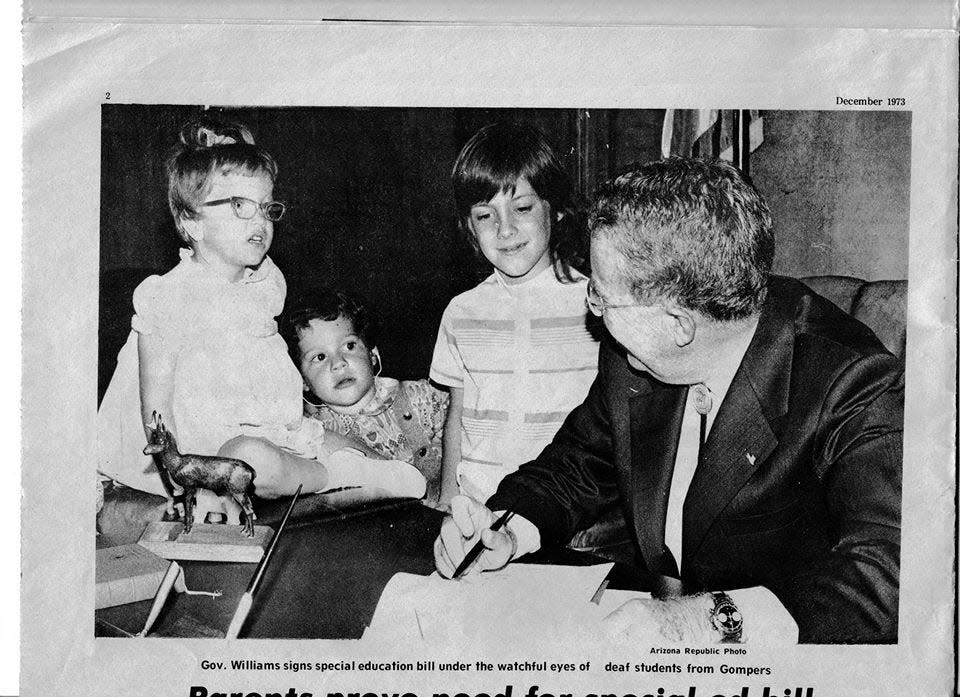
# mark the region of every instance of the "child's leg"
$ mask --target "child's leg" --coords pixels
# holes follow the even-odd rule
[[[327,429],[324,434],[324,440],[320,450],[320,459],[324,460],[335,452],[345,448],[349,448],[357,450],[367,457],[376,460],[381,460],[385,458],[364,443],[358,440],[335,432]]]
[[[387,496],[399,497],[422,498],[426,490],[426,481],[421,473],[413,466],[405,462],[396,460],[374,460],[360,454],[351,448],[345,448],[336,451],[325,458],[324,465],[328,474],[327,485],[323,491],[327,491],[360,487],[368,490],[371,497],[375,499]]]
[[[315,460],[311,460],[295,455],[276,446],[268,440],[259,437],[239,436],[226,442],[219,450],[218,455],[242,460],[251,466],[256,472],[254,484],[256,495],[262,498],[273,498],[292,495],[301,482],[305,493],[319,491],[326,487],[328,479],[325,467]]]
[[[336,443],[326,442],[322,455],[324,462],[304,458],[284,450],[262,438],[239,436],[227,442],[219,451],[219,455],[244,460],[257,472],[254,482],[256,494],[263,498],[274,498],[293,494],[302,482],[304,492],[314,493],[345,487],[362,487],[381,490],[385,496],[421,498],[425,492],[425,482],[421,474],[411,465],[401,461],[377,460],[363,456],[349,447],[332,450]]]

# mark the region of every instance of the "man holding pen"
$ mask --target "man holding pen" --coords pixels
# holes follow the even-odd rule
[[[478,539],[487,547],[468,572],[495,569],[546,544],[562,544],[591,523],[608,502],[619,500],[634,539],[638,564],[652,573],[681,579],[685,595],[667,600],[637,600],[626,603],[606,620],[612,635],[624,639],[706,641],[897,642],[903,407],[903,364],[886,351],[870,330],[794,280],[770,275],[774,246],[768,207],[749,181],[735,167],[719,162],[673,158],[640,167],[601,187],[590,217],[592,275],[586,303],[606,326],[596,382],[541,456],[505,479],[486,505],[459,496],[434,547],[438,571],[449,577]],[[500,531],[488,529],[504,510],[514,515]]]

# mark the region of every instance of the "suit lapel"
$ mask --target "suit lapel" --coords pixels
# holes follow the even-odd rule
[[[697,551],[706,533],[718,515],[742,488],[753,473],[777,446],[777,439],[767,421],[758,401],[749,386],[735,390],[732,384],[712,426],[684,503],[683,524],[683,549],[685,558]]]
[[[670,386],[650,381],[653,390],[630,399],[631,420],[631,463],[634,491],[634,523],[641,552],[650,572],[679,577],[678,566],[664,544],[664,533],[666,510],[687,390],[686,386]]]
[[[787,410],[793,351],[794,329],[778,303],[777,293],[771,292],[765,305],[756,331],[716,416],[684,503],[683,521],[684,559],[695,555],[710,528],[720,514],[777,446],[780,420]]]

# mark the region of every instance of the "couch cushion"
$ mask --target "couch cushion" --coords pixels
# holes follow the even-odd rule
[[[813,290],[834,303],[839,307],[869,327],[886,347],[896,356],[903,358],[905,354],[907,297],[907,280],[890,280],[870,281],[844,276],[817,276],[800,279]]]

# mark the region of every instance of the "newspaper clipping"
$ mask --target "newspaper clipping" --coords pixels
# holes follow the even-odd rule
[[[164,14],[83,2],[72,11],[39,2],[26,8],[24,83],[22,693],[262,697],[795,697],[949,693],[955,688],[957,37],[953,24],[850,26],[676,26],[626,17],[464,14],[311,16],[304,6],[175,8]]]

